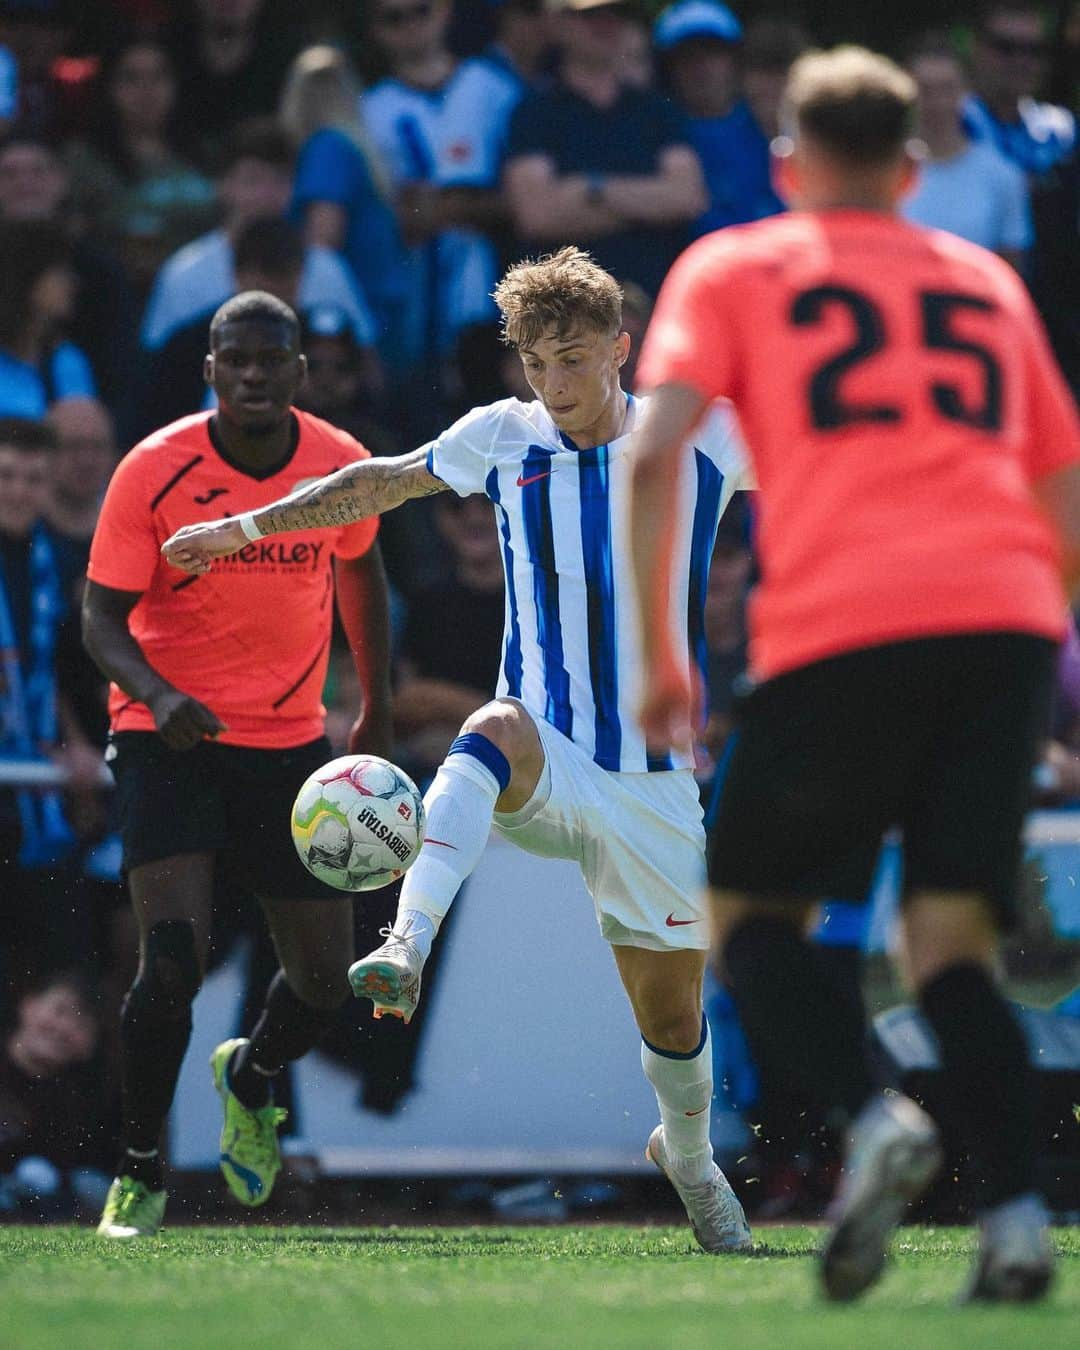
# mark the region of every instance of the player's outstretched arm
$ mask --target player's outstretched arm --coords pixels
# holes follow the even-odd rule
[[[397,458],[373,458],[355,462],[265,507],[237,517],[183,527],[164,543],[161,550],[169,564],[194,574],[206,572],[215,558],[231,555],[264,535],[298,530],[336,528],[391,510],[408,500],[447,491],[447,485],[428,470],[426,450],[421,449]]]

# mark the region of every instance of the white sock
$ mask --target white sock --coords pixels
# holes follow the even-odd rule
[[[426,961],[430,953],[438,927],[429,915],[419,910],[403,908],[399,900],[399,908],[391,930],[396,935],[409,940],[419,952],[422,960]]]
[[[460,887],[479,862],[490,833],[496,801],[502,789],[494,774],[474,756],[464,753],[451,754],[438,771],[424,798],[426,816],[425,843],[417,860],[405,876],[393,931],[415,942],[426,960],[433,940]]]
[[[646,1077],[654,1088],[659,1106],[667,1152],[680,1177],[687,1181],[704,1180],[710,1175],[713,1161],[710,1133],[711,1104],[713,1092],[711,1041],[707,1023],[703,1021],[703,1043],[692,1057],[678,1057],[658,1052],[643,1040],[641,1050],[642,1066]]]

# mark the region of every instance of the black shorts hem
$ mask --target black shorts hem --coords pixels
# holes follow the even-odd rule
[[[1003,928],[1015,922],[1023,820],[1031,801],[1031,772],[1048,717],[1057,646],[1045,638],[1023,633],[986,633],[918,639],[852,651],[784,674],[755,688],[737,708],[735,742],[707,852],[712,887],[768,899],[865,901],[885,832],[897,826],[904,835],[904,892],[980,893],[990,902]]]

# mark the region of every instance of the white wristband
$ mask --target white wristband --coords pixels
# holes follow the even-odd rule
[[[253,542],[265,537],[255,522],[253,512],[249,511],[241,514],[235,518],[246,538]]]

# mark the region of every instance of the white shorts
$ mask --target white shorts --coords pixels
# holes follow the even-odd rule
[[[705,838],[697,786],[691,769],[646,773],[617,773],[602,769],[579,747],[545,721],[533,717],[545,755],[545,765],[533,797],[516,813],[495,813],[494,826],[500,835],[533,855],[577,861],[593,900],[602,936],[610,943],[656,950],[707,949],[709,944],[705,889]]]

